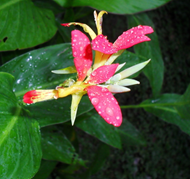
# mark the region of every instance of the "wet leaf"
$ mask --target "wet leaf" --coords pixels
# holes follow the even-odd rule
[[[177,125],[181,130],[190,135],[190,119],[182,119],[179,114],[176,108],[176,106],[180,106],[180,100],[181,96],[176,94],[163,94],[163,95],[156,99],[149,99],[141,103],[145,110],[155,115],[165,121],[169,123],[171,123]]]
[[[52,38],[55,34],[57,29],[56,29],[54,17],[53,12],[47,9],[35,6],[31,0],[8,0],[10,1],[5,0],[1,0],[0,5],[0,24],[1,22],[0,31],[0,51],[5,51],[18,49],[22,49],[32,47],[45,42]]]
[[[47,160],[59,161],[68,164],[80,164],[84,165],[84,161],[79,158],[77,153],[75,152],[75,148],[73,147],[71,143],[63,133],[59,131],[51,131],[51,129],[47,128],[42,128],[41,133],[42,131],[42,146],[43,158]]]
[[[1,86],[0,91],[0,114],[1,112],[0,119],[1,123],[0,128],[1,133],[0,134],[0,146],[1,150],[0,161],[0,178],[17,178],[21,179],[32,178],[37,171],[40,165],[41,157],[41,148],[40,139],[39,124],[30,117],[27,112],[22,109],[19,105],[16,97],[12,90],[13,87],[14,77],[8,73],[0,72],[0,82]]]

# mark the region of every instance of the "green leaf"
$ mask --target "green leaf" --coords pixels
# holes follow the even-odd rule
[[[190,85],[189,85],[185,93],[180,98],[177,102],[178,103],[182,104],[177,106],[176,107],[176,108],[180,116],[184,119],[190,119]]]
[[[42,159],[40,168],[39,170],[36,174],[32,179],[47,179],[50,174],[53,170],[58,162],[54,161],[43,160]]]
[[[128,120],[124,119],[123,120],[122,125],[118,129],[119,132],[121,137],[122,143],[123,144],[127,146],[134,145],[146,145],[146,141],[140,133]]]
[[[181,96],[176,94],[164,94],[157,99],[149,99],[143,102],[141,105],[146,111],[151,113],[155,115],[165,121],[169,123],[171,123],[177,125],[181,130],[190,135],[190,119],[182,119],[179,115],[178,110],[177,112],[176,106],[182,105],[180,104],[180,100]]]
[[[103,118],[94,110],[91,111],[80,116],[76,119],[76,121],[75,125],[79,128],[83,130],[85,132],[97,138],[101,141],[107,144],[117,148],[121,149],[121,142],[119,134],[115,127],[105,122]]]
[[[170,1],[171,0],[150,0],[152,1],[146,0],[140,0],[142,1],[136,0],[109,0],[109,2],[107,1],[95,0],[97,1],[91,0],[74,0],[70,1],[66,0],[53,0],[56,2],[60,5],[66,7],[86,6],[90,6],[91,7],[99,10],[103,10],[114,13],[121,14],[133,14],[139,12],[156,8]]]
[[[61,161],[62,162],[68,164],[79,164],[84,165],[84,161],[80,159],[75,151],[75,149],[67,138],[62,132],[58,131],[55,132],[56,128],[53,131],[52,129],[48,127],[49,128],[43,128],[41,129],[42,137],[42,146],[43,158],[47,160]]]
[[[51,73],[51,71],[56,69],[65,68],[73,65],[73,59],[71,49],[71,44],[61,44],[58,45],[47,47],[29,52],[14,59],[0,67],[0,71],[8,72],[15,76],[15,80],[14,87],[13,89],[18,99],[22,100],[23,95],[28,91],[35,89],[39,89],[54,88],[69,78],[75,78],[76,74],[68,75],[59,75]],[[66,121],[70,120],[70,111],[71,97],[55,100],[42,102],[34,104],[28,105],[26,107],[31,113],[34,118],[40,122],[40,126],[46,126],[58,123],[66,122]],[[90,110],[93,108],[87,96],[84,96],[79,104],[78,115]]]
[[[42,8],[36,7],[31,0],[0,0],[0,24],[1,22],[0,31],[0,51],[5,51],[18,49],[22,49],[32,47],[45,42],[52,38],[56,34],[56,29],[54,17],[52,11]]]
[[[152,39],[148,42],[144,42],[134,46],[135,52],[140,58],[141,56],[141,60],[144,61],[148,59],[152,59],[151,60],[147,66],[145,67],[143,71],[149,80],[150,84],[152,89],[153,97],[158,97],[162,87],[164,72],[164,66],[160,48],[159,45],[158,38],[156,32],[153,33],[148,36]],[[134,15],[129,17],[128,20],[129,28],[142,24],[143,25],[148,25],[152,27],[154,27],[154,25],[150,18],[144,13],[145,14]]]
[[[16,178],[23,179],[30,178],[37,172],[40,165],[41,157],[41,148],[40,139],[39,124],[30,117],[27,112],[24,111],[19,105],[15,95],[12,90],[13,87],[14,77],[8,73],[0,72],[0,82],[1,86],[0,91],[0,114],[1,112],[0,119],[1,123],[0,128],[1,133],[0,134],[0,147],[1,151],[0,160],[0,178]]]

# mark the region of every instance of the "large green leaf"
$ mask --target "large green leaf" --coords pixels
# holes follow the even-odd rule
[[[183,131],[190,135],[190,119],[183,119],[180,117],[178,112],[176,108],[177,106],[181,106],[180,97],[182,96],[175,94],[164,94],[157,99],[149,99],[143,102],[141,105],[146,111],[151,113],[155,115],[165,121],[176,125]]]
[[[91,0],[74,0],[70,1],[66,0],[53,0],[56,2],[60,5],[66,7],[86,6],[89,6],[96,9],[101,10],[105,10],[109,12],[120,14],[133,14],[139,12],[156,8],[170,1],[171,0],[140,0],[142,1],[136,0],[108,0],[110,1],[102,0],[95,0],[97,1]]]
[[[159,45],[158,38],[156,32],[153,33],[148,36],[152,39],[151,40],[150,42],[144,42],[134,46],[135,52],[135,53],[141,57],[142,61],[144,61],[148,59],[151,59],[151,62],[145,67],[143,71],[149,80],[150,84],[152,88],[152,92],[154,97],[157,97],[159,94],[161,90],[163,81],[164,71],[164,66],[160,48]],[[128,23],[130,28],[136,26],[140,24],[144,25],[148,25],[154,27],[154,25],[150,18],[144,13],[145,14],[134,15],[129,17],[128,19]]]
[[[8,73],[0,72],[0,82],[1,86],[0,91],[0,114],[1,112],[0,119],[0,148],[1,152],[0,159],[0,178],[10,178],[10,179],[14,178],[23,179],[30,178],[37,172],[40,165],[41,157],[41,149],[40,138],[39,127],[38,123],[28,116],[28,114],[20,107],[14,94],[12,90],[13,87],[14,77]]]
[[[78,118],[75,125],[87,133],[97,138],[103,142],[117,148],[121,149],[121,142],[120,138],[119,133],[115,127],[105,122],[103,118],[94,110],[91,111],[80,116]]]
[[[55,19],[52,11],[42,8],[36,7],[31,0],[1,0],[0,3],[0,51],[5,51],[18,49],[22,49],[32,47],[45,42],[52,38],[56,32]]]
[[[76,154],[75,149],[71,143],[67,138],[61,131],[57,131],[56,128],[53,128],[54,130],[48,127],[46,128],[42,128],[41,133],[42,131],[42,146],[43,158],[48,160],[59,161],[68,164],[79,164],[84,165],[84,161],[79,158],[77,152]],[[56,132],[54,131],[56,130]]]

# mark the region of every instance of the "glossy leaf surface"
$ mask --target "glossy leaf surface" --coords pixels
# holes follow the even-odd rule
[[[10,74],[1,72],[0,75],[0,82],[1,86],[0,91],[0,114],[1,112],[0,119],[1,123],[0,124],[0,146],[1,150],[0,161],[0,178],[17,178],[21,179],[32,178],[37,171],[40,165],[41,159],[41,148],[40,139],[39,124],[30,117],[27,112],[22,109],[19,105],[16,97],[12,90],[14,81],[14,77]]]
[[[150,37],[151,41],[147,42],[144,42],[140,44],[138,44],[134,46],[135,52],[137,55],[141,56],[142,61],[144,61],[148,59],[152,59],[151,60],[147,66],[147,67],[144,68],[143,71],[149,80],[152,90],[153,96],[156,97],[158,96],[161,90],[163,81],[164,70],[164,66],[160,48],[157,35],[154,28],[154,33],[147,35]],[[144,24],[154,27],[154,25],[150,18],[144,13],[144,14],[135,15],[131,16],[128,18],[129,28],[139,25],[144,25]]]
[[[35,6],[31,0],[0,0],[0,24],[1,22],[0,31],[0,51],[5,51],[18,49],[22,49],[32,47],[45,42],[52,38],[56,34],[56,29],[54,17],[53,12],[47,9]]]
[[[157,99],[150,99],[143,102],[142,104],[147,112],[149,112],[155,115],[165,121],[169,123],[171,123],[177,125],[181,130],[190,135],[190,119],[182,119],[179,115],[178,110],[177,112],[176,106],[180,106],[180,101],[179,103],[180,97],[180,95],[174,94],[165,94],[161,96]]]
[[[56,133],[52,131],[51,132],[49,128],[42,128],[42,146],[43,158],[47,160],[59,161],[68,164],[74,164],[78,163],[84,164],[84,163],[80,158],[79,160],[78,155],[75,151],[75,149],[65,135],[61,132],[60,131]]]
[[[53,0],[62,6],[65,7],[69,7],[74,6],[72,7],[81,6],[89,6],[96,9],[100,10],[104,10],[110,12],[120,14],[133,14],[139,12],[156,8],[170,1],[171,0],[150,0],[152,1],[146,0],[140,0],[142,1],[134,0],[110,0],[109,3],[107,1],[95,0],[97,1],[91,0],[87,0],[89,1],[83,0],[75,0],[71,1],[63,0]]]

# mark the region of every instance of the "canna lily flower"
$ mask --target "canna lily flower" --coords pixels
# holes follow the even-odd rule
[[[55,89],[43,90],[33,90],[26,93],[23,98],[24,102],[29,104],[46,100],[62,98],[72,94],[71,113],[71,123],[74,124],[79,103],[83,95],[87,94],[93,106],[103,119],[108,123],[117,127],[121,125],[122,121],[122,113],[117,101],[114,97],[112,93],[127,92],[131,90],[125,86],[139,84],[139,82],[133,79],[127,78],[143,68],[150,60],[141,63],[126,69],[119,73],[116,72],[126,64],[117,64],[119,63],[112,64],[117,57],[122,54],[125,49],[142,42],[151,40],[144,34],[152,33],[153,31],[151,27],[147,26],[141,26],[135,27],[123,33],[113,44],[108,41],[106,37],[102,35],[102,17],[105,11],[102,11],[97,15],[95,11],[95,18],[98,34],[97,36],[90,27],[85,24],[73,22],[74,23],[61,24],[65,26],[80,25],[92,37],[92,44],[85,34],[78,30],[73,30],[71,33],[72,53],[74,58],[74,66],[58,70],[54,70],[51,72],[58,74],[65,74],[77,72],[77,80],[69,79],[64,82]],[[95,59],[93,65],[93,57],[92,50],[95,50]]]

